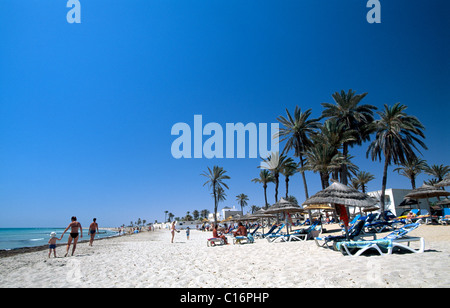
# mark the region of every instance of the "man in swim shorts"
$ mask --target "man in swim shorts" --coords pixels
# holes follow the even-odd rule
[[[90,239],[89,246],[92,246],[96,232],[98,232],[98,224],[96,222],[96,218],[94,218],[92,223],[90,224],[89,229]]]
[[[68,253],[72,240],[74,241],[74,243],[72,251],[72,255],[73,257],[76,247],[77,242],[79,236],[78,229],[80,229],[81,239],[82,237],[82,229],[81,225],[77,220],[77,219],[74,215],[71,219],[71,223],[68,226],[64,231],[60,239],[62,239],[63,236],[70,227],[72,229],[71,230],[68,241],[65,257],[69,254]]]

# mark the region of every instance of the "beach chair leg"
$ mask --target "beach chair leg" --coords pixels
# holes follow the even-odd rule
[[[390,250],[389,248],[389,252],[391,255],[394,247],[401,248],[414,253],[423,253],[425,248],[425,241],[423,237],[422,237],[419,239],[420,245],[419,249],[415,249],[410,247],[410,241],[407,242],[407,245],[402,244],[394,242],[393,241],[393,246]]]
[[[351,252],[348,248],[346,244],[345,243],[341,245],[341,251],[344,255],[346,254],[353,257],[361,256],[363,253],[370,249],[375,249],[380,255],[384,255],[383,254],[381,250],[378,246],[377,244],[370,244],[366,246],[359,249],[353,254]]]

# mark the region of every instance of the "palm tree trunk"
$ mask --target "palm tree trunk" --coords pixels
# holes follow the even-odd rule
[[[215,183],[213,183],[213,187],[214,199],[214,222],[216,226],[217,224],[217,198],[215,186]]]
[[[412,190],[416,189],[415,181],[415,177],[413,175],[410,180],[411,180],[412,189],[414,189]]]
[[[326,189],[329,185],[329,174],[324,172],[320,172],[321,183],[322,185],[322,189]]]
[[[286,199],[288,199],[288,191],[289,181],[289,177],[287,177],[285,178],[286,188]]]
[[[388,161],[389,163],[388,157],[385,157],[385,161],[384,165],[382,183],[382,187],[380,199],[380,203],[381,219],[384,220],[385,220],[384,214],[385,208],[385,192],[387,183],[387,179]]]
[[[279,179],[279,175],[275,175],[275,203],[277,203],[278,199],[278,193]]]
[[[308,199],[309,197],[308,189],[306,179],[305,172],[303,170],[304,165],[302,155],[300,155],[299,158],[300,158],[300,162],[302,170],[301,173],[303,181],[305,194],[305,198]]]
[[[341,179],[340,179],[342,184],[347,185],[348,185],[348,178],[347,174],[348,172],[347,165],[343,164],[341,167]],[[343,155],[346,159],[347,158],[348,152],[348,143],[344,142],[343,145]]]
[[[265,202],[264,209],[267,209],[268,205],[267,198],[266,188],[267,190],[267,184],[265,184],[263,185],[264,191]]]

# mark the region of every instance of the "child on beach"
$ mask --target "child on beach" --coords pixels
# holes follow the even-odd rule
[[[48,241],[49,247],[49,251],[48,258],[50,258],[52,250],[53,250],[54,256],[56,259],[56,241],[61,239],[56,237],[56,233],[55,232],[51,232],[50,236],[50,240]]]
[[[187,240],[189,240],[190,230],[189,226],[188,228],[187,226],[186,232]]]

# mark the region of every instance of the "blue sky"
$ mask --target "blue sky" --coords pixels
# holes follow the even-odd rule
[[[381,1],[382,24],[369,24],[366,20],[366,0],[306,0],[265,1],[155,0],[81,0],[81,24],[69,24],[66,20],[66,0],[1,0],[0,8],[0,227],[65,226],[73,214],[86,224],[95,216],[101,225],[115,226],[141,219],[163,221],[165,209],[178,216],[184,216],[187,211],[213,209],[213,200],[200,175],[208,166],[221,165],[230,175],[227,201],[221,205],[237,205],[236,194],[245,193],[251,198],[248,204],[262,206],[264,200],[262,187],[250,181],[258,176],[260,159],[173,159],[170,146],[177,137],[170,134],[174,123],[185,122],[193,127],[194,114],[202,114],[204,123],[272,123],[288,109],[292,111],[297,104],[304,110],[312,108],[314,117],[322,114],[321,102],[332,102],[331,94],[342,89],[369,93],[362,102],[381,107],[399,102],[408,106],[407,112],[418,117],[426,128],[426,144],[430,150],[422,152],[429,164],[448,164],[449,143],[450,23],[447,14],[450,8],[448,1]],[[369,184],[369,190],[380,189],[382,164],[365,158],[367,145],[349,150],[360,169],[374,174],[377,178]],[[388,188],[409,188],[409,180],[393,172],[391,165],[388,177]],[[301,203],[305,199],[299,175],[290,181],[291,192]],[[319,175],[307,172],[310,195],[321,189]],[[268,188],[270,202],[274,202],[273,185]],[[420,175],[417,183],[430,179],[428,175]]]

